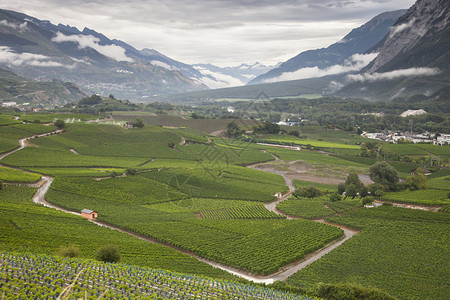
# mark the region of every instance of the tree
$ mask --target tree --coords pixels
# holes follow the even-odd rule
[[[135,127],[139,128],[143,128],[145,125],[142,119],[138,118],[137,118],[135,123],[134,124]]]
[[[313,186],[309,186],[302,188],[298,188],[294,191],[293,196],[297,197],[312,198],[322,196],[322,192],[315,187]]]
[[[244,133],[244,130],[239,127],[235,122],[230,122],[227,126],[227,130],[226,134],[228,138],[235,138],[239,136]]]
[[[395,188],[399,181],[399,176],[396,170],[391,166],[387,163],[383,161],[384,162],[378,162],[371,166],[370,169],[370,178],[376,183],[378,183],[382,185],[387,186],[391,189],[395,189]]]
[[[109,98],[114,100],[115,98],[113,94],[111,94],[110,93]]]
[[[360,180],[358,174],[354,173],[350,173],[347,178],[345,182],[345,185],[348,186],[349,184],[353,184],[355,185],[358,192],[362,192],[361,191],[364,186],[364,185]]]
[[[347,197],[355,198],[356,197],[358,192],[357,193],[357,189],[355,185],[355,184],[350,184],[346,186],[345,192]]]
[[[126,170],[126,174],[128,175],[132,175],[130,176],[135,175],[137,174],[137,170],[133,168],[129,168]]]
[[[96,253],[96,259],[100,261],[112,263],[115,263],[120,262],[121,256],[120,252],[118,247],[114,245],[105,245],[98,249]]]
[[[65,128],[65,124],[66,125],[64,121],[59,119],[55,121],[54,124],[57,128],[61,129]]]

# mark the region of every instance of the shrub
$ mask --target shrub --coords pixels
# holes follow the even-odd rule
[[[120,262],[121,256],[118,246],[112,245],[105,245],[97,250],[95,258],[100,261],[111,263],[115,263]]]
[[[57,128],[61,129],[65,127],[66,124],[64,124],[66,123],[62,120],[59,119],[55,121],[54,124]]]
[[[129,168],[126,170],[126,174],[129,175],[135,175],[137,174],[137,170],[133,168]]]
[[[80,249],[75,245],[71,245],[66,247],[62,246],[60,247],[57,253],[58,256],[65,257],[73,258],[78,257],[81,253]]]
[[[300,188],[296,189],[293,194],[296,197],[313,198],[317,197],[322,196],[322,192],[320,190],[313,186],[306,186],[308,187]]]
[[[391,300],[396,299],[385,292],[377,288],[367,287],[355,284],[347,283],[330,284],[326,284],[320,283],[317,288],[317,294],[318,296],[328,300],[333,300],[356,299],[354,300],[362,299],[366,300],[370,299],[385,300]]]
[[[341,199],[341,198],[340,194],[336,193],[333,193],[329,195],[329,200],[332,202],[340,201]]]

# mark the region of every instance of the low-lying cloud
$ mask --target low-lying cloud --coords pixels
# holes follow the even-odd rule
[[[28,30],[27,23],[27,21],[23,22],[24,23],[18,24],[9,22],[6,20],[1,20],[0,23],[1,26],[5,26],[16,30],[23,31]]]
[[[394,36],[394,35],[399,33],[403,31],[412,27],[416,19],[414,18],[409,21],[409,22],[397,25],[398,26],[393,26],[390,31],[390,37]]]
[[[348,58],[343,64],[339,65],[334,65],[324,69],[320,69],[318,66],[313,67],[303,68],[293,72],[286,72],[277,77],[263,80],[264,83],[283,81],[322,77],[328,75],[334,75],[358,71],[370,63],[379,53],[371,53],[369,54],[355,54]]]
[[[83,49],[89,47],[95,50],[103,55],[113,59],[117,61],[122,61],[133,62],[133,59],[129,57],[125,54],[125,49],[119,46],[115,45],[99,45],[99,39],[91,35],[73,35],[67,36],[60,32],[57,32],[56,36],[51,40],[58,43],[67,42],[73,42],[78,44],[78,49]]]
[[[354,74],[347,75],[346,78],[351,81],[357,81],[361,82],[368,81],[370,82],[384,80],[390,80],[403,77],[422,76],[433,76],[439,74],[441,71],[437,68],[429,68],[423,67],[425,68],[412,68],[396,70],[388,72],[379,73],[375,72],[374,73]]]
[[[11,50],[11,48],[4,46],[0,46],[0,63],[2,64],[18,66],[25,65],[41,67],[60,67],[71,68],[74,66],[65,65],[61,63],[53,61],[48,57],[43,55],[30,53],[24,52],[26,53],[17,53]]]

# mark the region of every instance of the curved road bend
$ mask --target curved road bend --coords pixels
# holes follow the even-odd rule
[[[344,238],[336,242],[330,244],[307,256],[304,260],[282,267],[281,270],[268,276],[257,276],[247,272],[231,267],[200,257],[193,253],[176,248],[151,238],[134,233],[109,224],[94,220],[89,220],[94,224],[131,235],[145,241],[159,244],[170,247],[178,251],[189,255],[212,266],[223,270],[232,274],[253,282],[270,284],[278,280],[286,280],[287,278],[323,256],[339,246],[344,242],[353,236],[358,232],[343,228],[344,232]],[[42,176],[41,182],[36,193],[32,198],[33,202],[51,208],[71,214],[80,215],[80,213],[70,211],[49,203],[45,199],[45,195],[48,191],[53,180],[51,176]],[[278,214],[285,215],[276,209],[276,204],[288,198],[294,189],[291,179],[279,174],[284,178],[287,186],[289,187],[290,191],[279,199],[271,203],[264,205],[270,210]],[[0,160],[9,155],[26,147],[26,141],[34,137],[30,137],[19,140],[20,147],[12,151],[6,153],[0,156]],[[35,137],[40,137],[47,136],[51,134],[64,132],[61,129],[50,133],[42,134]],[[317,222],[324,222],[322,219]]]

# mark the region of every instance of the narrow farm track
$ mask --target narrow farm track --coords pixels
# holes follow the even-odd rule
[[[98,220],[90,220],[93,224],[122,232],[148,242],[159,244],[166,246],[188,255],[212,266],[223,270],[232,274],[253,282],[269,284],[278,281],[286,280],[290,276],[312,263],[339,246],[358,232],[345,228],[339,227],[344,230],[344,238],[336,242],[333,242],[311,254],[307,255],[305,259],[288,265],[283,267],[279,271],[267,276],[259,276],[231,267],[203,258],[189,251],[183,250],[149,237],[144,236]],[[49,189],[54,178],[49,176],[42,176],[41,180],[38,184],[38,189],[32,199],[34,203],[40,204],[53,209],[76,215],[81,215],[80,213],[71,211],[65,209],[49,203],[45,200],[45,196]],[[287,193],[275,201],[264,205],[267,209],[281,215],[285,216],[289,219],[293,219],[293,217],[288,216],[276,209],[276,205],[290,196],[295,188],[291,179],[284,175],[282,171],[275,173],[283,176],[285,182],[289,189]],[[64,130],[57,130],[51,132],[21,139],[19,141],[20,146],[16,149],[0,155],[0,160],[7,156],[20,150],[27,146],[27,141],[34,138],[44,137],[49,135],[62,133]],[[324,219],[315,221],[325,223]],[[276,161],[280,159],[274,155]],[[334,224],[328,224],[333,226],[340,227]]]

